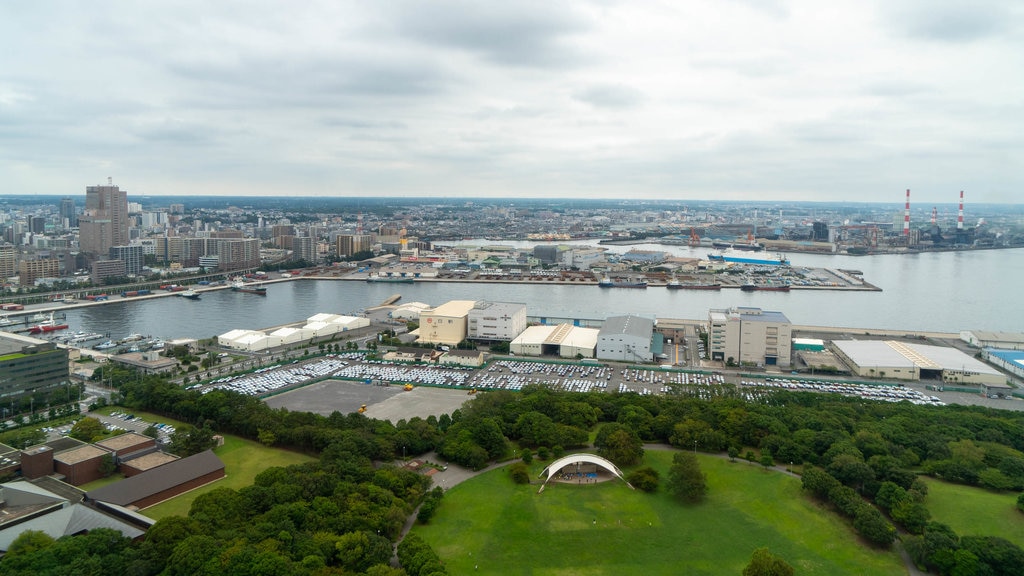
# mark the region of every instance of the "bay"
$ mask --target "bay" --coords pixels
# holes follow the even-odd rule
[[[414,284],[378,284],[355,281],[305,279],[269,284],[267,297],[222,290],[203,294],[199,301],[173,297],[114,303],[65,311],[70,329],[109,334],[112,339],[135,333],[166,339],[193,337],[209,338],[236,328],[257,329],[297,322],[317,313],[355,314],[398,292],[403,302],[420,301],[434,306],[455,299],[523,302],[531,317],[602,319],[615,314],[636,313],[666,318],[705,319],[710,308],[753,306],[783,312],[794,324],[922,331],[956,332],[968,329],[1024,333],[1024,307],[1019,294],[1024,283],[1024,249],[862,256],[789,254],[794,266],[860,269],[867,281],[883,289],[879,292],[856,292],[796,290],[789,292],[692,291],[659,289],[611,289],[563,284],[520,284],[421,282]],[[710,249],[645,244],[609,247],[617,253],[633,249],[663,250],[683,257],[704,257]],[[505,245],[531,247],[529,243],[501,242]]]

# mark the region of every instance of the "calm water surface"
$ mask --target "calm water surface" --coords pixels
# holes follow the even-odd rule
[[[67,310],[67,320],[72,330],[96,331],[118,338],[134,332],[166,339],[184,337],[211,337],[235,328],[255,329],[296,322],[320,312],[350,314],[379,303],[392,294],[401,293],[403,302],[418,301],[433,305],[456,299],[526,302],[529,316],[600,318],[623,313],[645,313],[667,318],[706,318],[709,307],[751,306],[780,311],[796,324],[954,332],[969,329],[1024,333],[1024,249],[852,257],[848,256],[790,254],[794,266],[849,268],[863,271],[865,280],[882,288],[882,292],[793,291],[786,293],[723,291],[671,291],[663,288],[633,289],[600,289],[595,286],[450,283],[376,284],[354,281],[322,281],[302,280],[269,285],[266,298],[224,290],[206,294],[198,301],[172,297]],[[705,256],[710,250],[650,245],[610,248],[620,253],[632,248],[668,251],[681,256]],[[504,242],[522,247],[532,244]]]

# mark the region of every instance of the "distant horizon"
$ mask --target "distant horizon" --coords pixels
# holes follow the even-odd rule
[[[788,200],[770,199],[748,200],[722,200],[702,198],[672,199],[631,198],[627,199],[608,198],[538,197],[517,197],[389,196],[259,196],[237,195],[180,195],[134,194],[127,189],[128,201],[138,203],[142,200],[168,200],[172,201],[195,200],[205,203],[223,200],[234,200],[265,204],[271,203],[282,204],[310,201],[329,203],[394,203],[407,204],[430,203],[508,203],[513,206],[517,201],[532,204],[549,203],[613,205],[628,206],[656,205],[661,206],[679,204],[681,209],[687,204],[714,205],[752,205],[778,207],[781,203],[796,206],[854,206],[905,207],[905,202],[834,200]],[[0,202],[21,201],[30,197],[57,202],[63,198],[85,197],[84,187],[80,194],[0,194]],[[965,199],[965,210],[974,207],[992,208],[999,207],[1014,207],[1024,209],[1024,202],[970,202]],[[911,209],[931,210],[933,206],[958,206],[958,201],[946,202],[914,201],[912,196]]]

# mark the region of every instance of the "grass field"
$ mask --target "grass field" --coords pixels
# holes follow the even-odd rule
[[[907,573],[895,552],[874,550],[860,544],[851,527],[801,494],[799,479],[715,457],[701,457],[701,465],[708,478],[709,494],[705,502],[695,506],[679,505],[661,489],[656,494],[644,494],[616,481],[587,486],[551,485],[540,495],[537,485],[513,485],[504,467],[451,488],[430,525],[418,525],[413,529],[433,546],[452,574],[518,574],[536,576],[571,576],[684,574],[699,575],[740,574],[755,548],[765,546],[794,566],[798,574],[847,575],[894,575]],[[647,451],[644,463],[660,471],[664,486],[672,452]],[[545,463],[533,466],[536,474]]]
[[[238,489],[252,484],[254,477],[265,469],[276,466],[286,466],[311,461],[313,457],[293,452],[267,447],[257,442],[244,439],[226,434],[224,445],[214,449],[215,454],[225,463],[226,477],[213,483],[196,489],[144,510],[144,515],[156,519],[173,515],[186,515],[190,509],[192,501],[199,495],[221,487]],[[160,422],[179,427],[181,422],[151,413],[136,411],[132,413],[150,423]],[[106,407],[98,411],[108,414],[115,410],[125,410],[117,407]]]
[[[158,519],[166,516],[187,514],[194,499],[201,494],[223,487],[238,489],[251,485],[256,475],[270,467],[291,465],[315,460],[312,457],[298,453],[266,447],[259,443],[234,436],[227,435],[223,446],[214,449],[215,454],[224,462],[227,477],[143,510],[143,514],[151,518]]]
[[[929,487],[925,502],[934,520],[948,525],[959,535],[998,536],[1024,547],[1024,514],[1016,509],[1017,492],[997,493],[980,488],[949,483],[922,476]]]

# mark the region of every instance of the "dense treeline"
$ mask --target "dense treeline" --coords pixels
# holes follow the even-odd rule
[[[56,542],[39,532],[25,532],[12,546],[9,554],[0,563],[0,573],[15,575],[79,574],[182,575],[297,575],[366,574],[372,576],[446,574],[442,566],[424,563],[422,569],[391,569],[392,544],[417,502],[427,493],[430,482],[426,476],[391,466],[375,468],[369,459],[353,454],[339,445],[326,448],[319,462],[267,470],[258,475],[253,485],[237,490],[221,487],[196,498],[187,517],[167,517],[155,523],[142,544],[134,544],[111,530],[95,530],[86,536],[63,538]]]
[[[247,527],[241,550],[253,542],[265,542],[296,571],[310,554],[295,541],[284,543],[283,531],[269,532],[274,521],[286,527],[325,529],[324,520],[305,520],[307,512],[346,519],[330,524],[328,532],[340,536],[357,534],[359,550],[376,549],[378,530],[382,539],[394,538],[396,527],[424,497],[424,488],[386,471],[384,483],[369,464],[436,451],[442,458],[474,468],[521,454],[559,457],[566,451],[593,444],[600,454],[623,466],[642,462],[644,443],[664,443],[691,451],[742,453],[765,462],[806,464],[804,482],[808,492],[835,507],[867,541],[885,547],[896,536],[890,520],[928,542],[929,531],[940,532],[927,513],[925,485],[917,478],[919,473],[1000,490],[1024,488],[1024,414],[964,406],[937,407],[875,402],[836,396],[779,391],[749,402],[728,386],[696,389],[692,396],[643,396],[634,394],[566,393],[535,385],[520,392],[496,391],[482,393],[454,413],[392,422],[374,421],[358,413],[322,415],[270,408],[259,399],[227,391],[199,394],[152,377],[122,384],[123,403],[130,408],[149,410],[182,420],[205,432],[233,433],[268,444],[321,455],[321,468],[288,470],[297,482],[284,481],[280,472],[266,472],[252,488],[198,499],[190,519],[228,531],[237,523]],[[945,575],[976,561],[992,565],[975,551],[978,536],[956,537],[954,547],[929,548],[914,558]],[[198,540],[184,550],[224,554],[220,532],[196,533]],[[417,566],[436,567],[432,554],[417,550]],[[231,556],[240,562],[268,553],[266,547],[247,555]],[[427,521],[439,501],[430,498],[422,520]],[[320,554],[326,568],[337,567],[338,558]],[[384,507],[368,513],[367,500]],[[1011,557],[1019,547],[1000,544]],[[254,526],[263,526],[266,533],[253,534]]]

